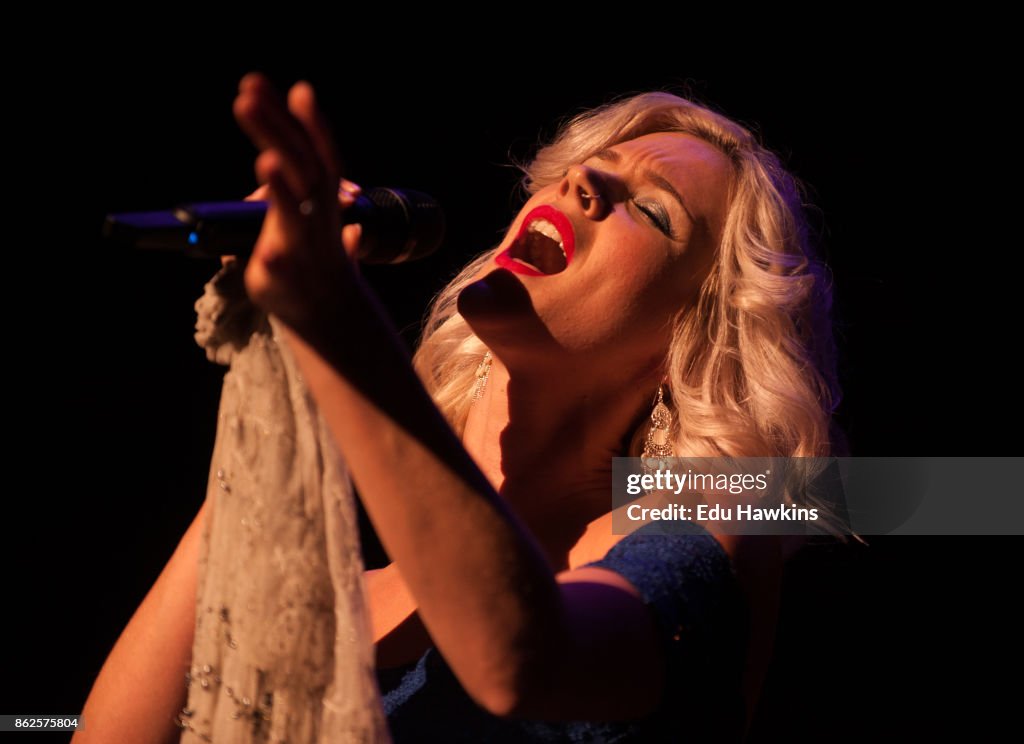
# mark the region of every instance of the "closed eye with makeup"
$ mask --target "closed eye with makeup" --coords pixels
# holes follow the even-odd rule
[[[631,168],[623,162],[623,155],[614,148],[604,148],[582,164],[594,171],[592,177],[596,183],[602,184],[603,190],[600,196],[610,198],[612,203],[623,203],[638,211],[653,225],[667,237],[678,242],[680,238],[676,226],[681,220],[690,219],[684,200],[675,187],[665,176],[651,168]]]
[[[711,144],[687,134],[663,131],[612,144],[567,169],[563,176],[537,190],[522,208],[491,264],[479,275],[489,290],[473,296],[485,301],[459,304],[471,325],[486,318],[516,330],[510,341],[555,360],[565,353],[585,353],[591,359],[614,348],[620,362],[632,355],[638,367],[664,351],[672,317],[695,297],[710,268],[729,191],[730,164]],[[515,299],[514,285],[486,278],[495,269],[512,274],[530,302],[526,305]],[[544,330],[529,334],[530,326],[517,318],[525,310],[542,322]]]

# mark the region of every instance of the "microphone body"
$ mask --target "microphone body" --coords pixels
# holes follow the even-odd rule
[[[225,255],[235,255],[243,259],[249,258],[260,231],[268,204],[262,201],[190,203],[168,211],[119,213],[107,215],[103,232],[105,237],[123,245],[144,250],[171,250],[198,257],[213,258]],[[342,224],[359,223],[363,229],[357,258],[365,263],[392,264],[422,258],[434,252],[442,242],[445,226],[444,214],[436,200],[425,194],[407,189],[373,188],[362,192],[354,203],[341,214]]]

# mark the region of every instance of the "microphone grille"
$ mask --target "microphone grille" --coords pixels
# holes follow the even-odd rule
[[[425,257],[436,251],[442,242],[445,230],[444,214],[438,202],[431,196],[415,190],[377,187],[367,190],[363,195],[374,205],[368,220],[372,223],[370,231],[374,238],[360,253],[360,257],[365,263],[393,264]]]

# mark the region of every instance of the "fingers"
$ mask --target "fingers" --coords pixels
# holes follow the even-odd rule
[[[260,74],[252,73],[242,79],[234,105],[234,113],[238,123],[258,148],[265,151],[275,148],[281,155],[281,168],[290,190],[302,200],[310,197],[317,188],[335,181],[333,163],[322,163],[318,145],[314,143],[303,122],[296,119],[288,110],[273,86]]]
[[[358,268],[358,264],[356,260],[362,233],[362,225],[355,223],[344,226],[342,230],[342,243],[345,251],[352,261],[354,266]]]
[[[342,229],[342,245],[346,253],[351,260],[354,267],[358,270],[358,253],[359,245],[362,235],[362,226],[357,223],[345,225]],[[343,212],[354,204],[361,192],[361,186],[345,179],[341,179],[339,185],[338,198],[340,209]]]
[[[288,95],[288,105],[291,112],[305,128],[307,134],[318,154],[321,161],[328,169],[328,177],[331,183],[335,183],[340,169],[340,164],[328,124],[317,104],[312,86],[307,81],[300,81],[291,88]]]
[[[358,269],[347,259],[357,251],[361,229],[357,226],[341,227],[341,213],[355,202],[361,190],[357,184],[339,178],[333,141],[309,83],[301,82],[291,88],[286,99],[279,96],[263,75],[251,74],[242,79],[233,109],[239,124],[260,150],[255,163],[256,175],[263,186],[249,197],[268,201],[266,216],[244,274],[246,290],[253,302],[282,319],[287,326],[310,330],[318,324],[317,309],[330,305],[336,297],[339,277],[349,276]]]
[[[279,221],[278,225],[283,231],[293,234],[295,230],[301,229],[304,218],[299,206],[300,202],[292,190],[284,172],[282,159],[276,150],[268,150],[259,155],[256,162],[256,169],[259,179],[266,184],[267,192],[266,196],[274,206],[265,219]],[[259,241],[252,257],[264,263],[271,272],[280,273],[286,266],[290,258],[288,245],[268,243],[264,241]]]
[[[244,201],[266,201],[268,198],[269,188],[269,184],[264,183],[244,199]]]
[[[346,195],[349,195],[355,197],[362,193],[362,188],[357,184],[342,177],[339,181],[339,197]]]
[[[362,192],[361,187],[354,183],[345,179],[340,179],[338,190],[338,203],[341,211],[343,212],[353,204]]]
[[[343,209],[349,207],[362,192],[361,186],[349,180],[343,178],[339,179],[338,198],[339,206]],[[243,199],[246,201],[267,201],[270,197],[270,187],[268,183],[264,183]]]

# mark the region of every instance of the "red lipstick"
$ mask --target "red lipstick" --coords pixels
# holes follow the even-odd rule
[[[575,247],[575,237],[571,222],[563,213],[550,205],[541,205],[532,210],[524,217],[512,246],[501,252],[495,259],[495,263],[511,272],[531,276],[548,276],[552,275],[525,264],[512,256],[513,246],[522,240],[530,224],[539,219],[544,219],[553,225],[558,230],[565,256],[566,269],[572,263]]]

